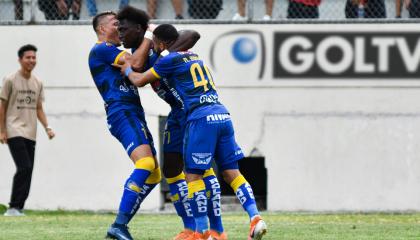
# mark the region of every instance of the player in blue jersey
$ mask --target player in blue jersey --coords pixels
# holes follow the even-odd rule
[[[89,55],[89,68],[94,81],[104,101],[109,129],[112,135],[120,141],[134,164],[135,168],[124,185],[123,195],[121,199],[118,213],[114,223],[110,227],[107,232],[107,237],[115,239],[132,239],[127,227],[127,225],[137,210],[141,202],[160,181],[161,177],[159,168],[155,156],[156,152],[153,144],[153,140],[146,123],[143,109],[141,104],[137,87],[132,84],[129,80],[121,76],[118,69],[111,64],[123,64],[128,53],[119,49],[120,41],[117,30],[118,24],[115,13],[111,12],[103,12],[94,17],[93,22],[93,28],[98,37],[98,41],[92,48]]]
[[[172,107],[168,117],[165,129],[163,149],[164,155],[163,173],[169,185],[172,200],[178,215],[182,218],[184,225],[184,230],[175,237],[174,240],[180,240],[187,239],[195,231],[195,222],[191,212],[191,208],[186,200],[188,193],[188,189],[183,170],[183,165],[182,150],[186,121],[186,115],[183,110],[183,103],[181,99],[162,81],[157,81],[152,84],[153,90],[166,102]],[[148,38],[143,38],[145,29],[138,26],[147,25],[147,21],[144,17],[146,13],[142,10],[128,6],[119,11],[117,17],[120,23],[118,28],[120,38],[125,48],[131,48],[134,53],[142,52],[142,57],[132,58],[130,62],[135,70],[139,72],[145,71],[151,68],[159,56],[151,47],[151,42]],[[212,169],[206,171],[204,178],[209,199],[208,204],[208,214],[210,222],[211,233],[214,239],[221,240],[228,239],[224,231],[221,219],[220,190],[220,185]],[[196,31],[179,31],[179,37],[171,47],[174,51],[181,50],[186,50],[194,46],[200,37]]]
[[[236,143],[230,115],[227,109],[220,103],[210,71],[194,52],[173,52],[167,51],[178,37],[178,33],[172,25],[164,24],[154,29],[154,42],[155,50],[161,53],[160,59],[155,63],[154,67],[144,73],[134,72],[126,63],[121,70],[133,84],[140,87],[161,80],[165,82],[178,93],[184,104],[184,110],[187,115],[187,125],[184,140],[184,157],[189,196],[196,224],[196,234],[188,240],[201,239],[207,239],[209,235],[206,215],[207,201],[204,183],[202,179],[205,170],[210,168],[212,160],[215,160],[226,182],[232,187],[243,207],[250,217],[250,231],[247,239],[261,239],[266,232],[267,228],[258,211],[251,187],[239,171],[238,162],[244,157],[241,149]]]

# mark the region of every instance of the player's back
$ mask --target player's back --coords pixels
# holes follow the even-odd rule
[[[131,110],[143,112],[137,88],[127,79],[122,76],[118,68],[112,66],[112,64],[118,62],[119,57],[122,55],[123,51],[118,49],[116,45],[104,42],[97,42],[92,48],[89,55],[89,66],[91,74],[98,89],[105,103],[105,106],[108,116],[121,110]]]
[[[165,51],[161,53],[161,57],[151,70],[155,75],[168,81],[169,85],[175,89],[183,101],[185,110],[188,116],[188,120],[197,119],[208,115],[228,113],[227,109],[219,102],[219,98],[214,84],[212,76],[207,66],[199,59],[198,55],[192,52],[171,52]]]

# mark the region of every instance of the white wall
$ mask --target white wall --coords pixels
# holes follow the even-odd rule
[[[272,77],[275,52],[273,48],[273,32],[292,31],[300,32],[317,31],[328,33],[332,31],[367,31],[377,30],[394,32],[403,31],[417,31],[419,26],[413,25],[398,26],[338,25],[186,25],[178,28],[193,28],[201,33],[202,38],[195,49],[209,63],[210,47],[215,42],[213,73],[222,101],[231,111],[238,141],[247,155],[256,147],[265,156],[268,170],[268,206],[270,210],[364,210],[420,210],[420,111],[420,85],[417,79],[340,79],[276,79]],[[0,30],[0,45],[9,47],[3,48],[0,63],[0,77],[18,68],[16,53],[19,46],[31,42],[39,47],[36,75],[43,79],[47,87],[45,107],[51,124],[57,132],[57,138],[49,142],[43,132],[39,130],[33,183],[27,207],[37,209],[116,209],[122,190],[122,185],[131,170],[131,164],[122,147],[108,132],[101,100],[93,84],[87,66],[87,55],[95,40],[90,26],[2,26]],[[257,79],[261,58],[261,49],[256,36],[248,36],[257,42],[258,56],[247,65],[238,64],[232,57],[231,44],[238,36],[219,38],[221,34],[242,29],[262,32],[266,46],[265,71],[262,79]],[[168,113],[168,107],[147,88],[140,91],[150,129],[157,140],[157,115]],[[6,146],[2,145],[0,149],[0,203],[8,203],[14,167],[13,162]],[[160,205],[159,192],[155,190],[145,203],[143,209],[156,210]]]

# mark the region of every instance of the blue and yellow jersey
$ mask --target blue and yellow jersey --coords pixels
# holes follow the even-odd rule
[[[228,113],[227,109],[219,102],[219,98],[214,84],[212,76],[207,66],[199,58],[197,54],[190,52],[173,52],[163,51],[161,56],[151,70],[155,76],[168,82],[168,85],[176,90],[182,100],[184,105],[184,109],[188,116],[188,120],[198,119],[213,114],[217,114]]]
[[[180,98],[175,89],[169,86],[167,79],[163,78],[162,78],[158,81],[156,81],[151,84],[152,89],[155,91],[158,96],[170,105],[172,109],[182,109],[184,108],[182,99]],[[144,71],[146,71],[153,67],[153,66],[159,58],[159,54],[158,54],[152,49],[150,49],[149,53],[148,58],[145,64]]]
[[[112,114],[121,110],[130,110],[144,112],[141,104],[137,87],[132,84],[129,80],[121,75],[120,70],[112,65],[118,63],[119,58],[123,55],[124,51],[117,48],[117,46],[106,42],[97,42],[91,50],[89,56],[89,65],[90,71],[96,86],[98,89],[102,97],[105,104],[105,108],[108,116],[112,115]]]

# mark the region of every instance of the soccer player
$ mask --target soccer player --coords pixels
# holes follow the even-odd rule
[[[93,29],[97,35],[98,41],[92,48],[89,55],[89,65],[91,74],[96,85],[105,103],[105,107],[109,129],[112,135],[120,141],[134,164],[135,168],[124,185],[124,189],[117,216],[114,222],[107,231],[107,238],[130,240],[132,237],[128,230],[127,225],[136,212],[141,202],[160,181],[161,177],[159,168],[155,156],[156,152],[153,144],[153,140],[146,123],[143,109],[141,104],[137,87],[121,75],[118,68],[116,68],[111,64],[123,64],[128,53],[118,49],[120,42],[117,29],[118,25],[118,21],[114,12],[104,12],[95,16],[93,20]]]
[[[171,106],[171,110],[168,116],[164,136],[164,141],[163,148],[164,156],[163,173],[169,185],[172,200],[178,215],[183,219],[184,229],[173,240],[182,240],[187,238],[194,233],[195,227],[195,222],[191,212],[191,207],[187,201],[188,189],[183,170],[184,165],[182,156],[183,150],[183,140],[186,122],[186,116],[183,110],[183,103],[163,81],[157,81],[152,84],[153,90],[166,102]],[[142,72],[151,68],[158,58],[159,55],[151,47],[151,40],[147,38],[143,38],[147,29],[149,19],[146,13],[139,9],[129,6],[127,6],[120,11],[117,16],[119,23],[118,29],[120,38],[123,43],[125,48],[131,48],[136,54],[141,52],[141,57],[131,58],[132,67],[137,71]],[[210,222],[211,233],[214,239],[221,240],[228,239],[224,231],[221,219],[220,190],[220,185],[212,169],[206,171],[204,180],[208,194],[208,214]],[[200,37],[197,32],[188,30],[179,32],[179,36],[170,49],[174,51],[184,51],[193,47]],[[148,34],[151,38],[152,33]]]
[[[204,171],[210,168],[212,159],[214,159],[226,182],[232,187],[244,209],[250,217],[250,228],[248,239],[261,239],[266,232],[267,228],[259,213],[251,187],[239,170],[238,163],[244,156],[241,149],[237,144],[235,140],[233,127],[228,110],[220,103],[210,71],[194,52],[173,52],[167,51],[178,37],[178,32],[172,25],[162,24],[154,30],[154,42],[155,50],[160,52],[160,58],[153,67],[144,73],[135,73],[127,63],[121,69],[134,85],[141,87],[161,79],[171,87],[175,89],[184,103],[184,110],[187,114],[187,124],[184,139],[184,157],[189,196],[190,201],[196,223],[196,233],[188,240],[201,239],[207,239],[210,235],[208,231],[208,224],[206,215],[207,209],[207,200],[203,178]]]

